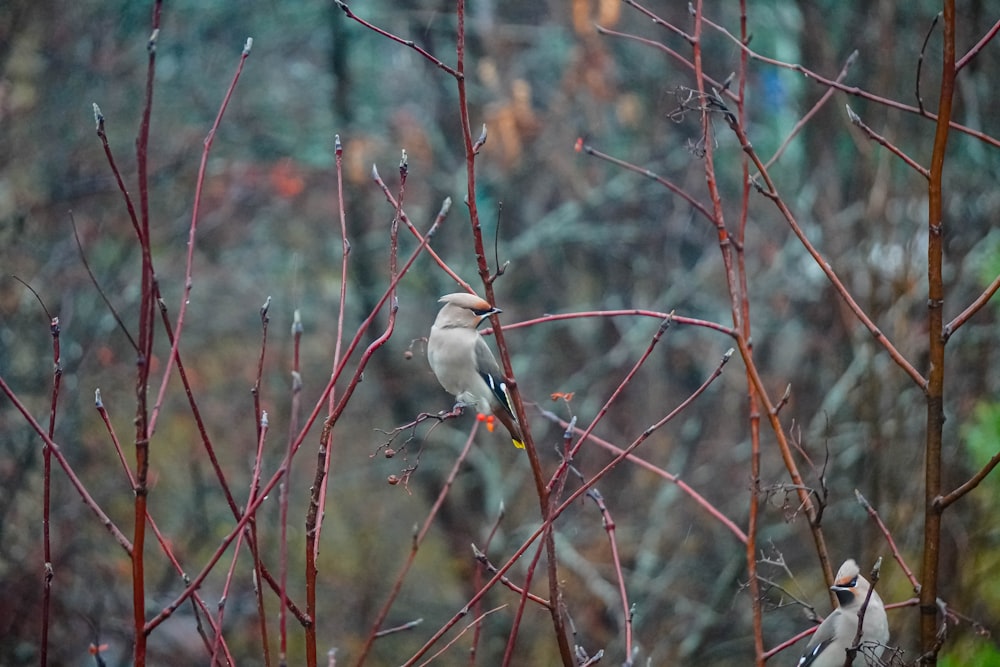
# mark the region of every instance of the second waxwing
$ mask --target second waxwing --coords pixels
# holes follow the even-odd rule
[[[853,645],[859,622],[858,614],[871,588],[869,583],[860,573],[859,567],[853,559],[848,559],[839,569],[832,589],[837,596],[838,606],[821,624],[813,635],[797,665],[801,667],[843,667],[847,650]],[[889,630],[884,604],[878,593],[873,591],[865,612],[862,634],[858,656],[866,666],[873,667],[882,664],[880,659],[889,639]]]
[[[507,392],[507,383],[491,350],[477,329],[491,315],[502,311],[476,295],[467,293],[453,293],[441,297],[439,301],[444,303],[432,327],[427,346],[427,354],[430,367],[444,389],[455,396],[459,403],[473,407],[485,415],[493,414],[507,429],[515,446],[524,449],[524,439]]]

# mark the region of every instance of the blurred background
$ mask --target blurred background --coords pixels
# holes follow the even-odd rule
[[[455,81],[414,52],[351,22],[332,2],[181,1],[165,3],[158,44],[149,161],[154,260],[164,298],[175,315],[181,298],[194,189],[203,143],[249,36],[254,47],[210,154],[197,238],[193,289],[180,351],[227,472],[244,499],[256,445],[252,388],[261,341],[260,306],[272,297],[262,401],[271,419],[270,472],[279,464],[289,429],[292,312],[303,320],[303,407],[311,410],[330,375],[340,287],[341,249],[333,149],[334,133],[343,139],[345,204],[350,252],[347,338],[386,288],[390,206],[370,178],[373,164],[395,191],[401,148],[410,156],[404,208],[417,226],[426,230],[447,196],[455,205],[432,245],[477,290]],[[690,46],[631,7],[611,0],[470,2],[467,69],[473,137],[484,122],[490,135],[478,161],[478,202],[493,265],[492,238],[508,269],[495,285],[505,324],[559,312],[640,308],[732,324],[716,232],[691,206],[651,180],[574,151],[576,140],[651,170],[707,203],[698,113],[677,113],[693,73],[656,43],[689,56]],[[139,297],[139,247],[95,130],[93,103],[104,112],[109,143],[136,198],[134,144],[142,108],[151,4],[127,1],[5,0],[0,12],[0,375],[45,424],[53,370],[48,318],[22,279],[60,319],[64,376],[55,438],[94,496],[120,525],[129,526],[134,499],[92,402],[98,387],[121,438],[128,443],[134,409],[134,352],[80,261],[71,216],[93,273],[127,326],[135,327]],[[912,569],[919,570],[925,406],[922,393],[851,315],[768,201],[752,195],[746,246],[755,354],[772,397],[792,389],[781,419],[816,467],[799,462],[811,486],[824,472],[828,496],[823,522],[835,562],[855,556],[865,570],[889,549],[853,497],[856,487],[878,508]],[[406,488],[385,483],[407,463],[377,455],[386,430],[453,404],[429,372],[422,346],[442,295],[458,287],[424,255],[399,287],[400,323],[372,363],[336,434],[321,557],[320,645],[350,665],[473,421],[449,421],[407,450],[419,467]],[[921,372],[926,372],[926,181],[850,125],[844,105],[918,162],[929,164],[933,121],[837,92],[785,150],[770,172],[803,228],[885,334]],[[642,663],[744,665],[752,659],[744,545],[673,486],[644,470],[625,464],[598,486],[615,518]],[[859,54],[843,82],[909,105],[936,106],[941,35],[934,2],[748,1],[752,49],[835,79],[854,49]],[[528,461],[499,434],[483,432],[449,496],[386,625],[424,618],[420,627],[379,641],[369,664],[399,664],[474,593],[472,551],[505,510],[489,556],[501,564],[538,523]],[[57,471],[53,475],[54,604],[49,654],[53,664],[90,664],[87,645],[106,643],[108,664],[127,664],[131,656],[129,562]],[[520,390],[539,407],[589,423],[661,324],[656,318],[620,317],[553,322],[507,334]],[[41,588],[41,453],[38,439],[4,396],[0,409],[0,665],[36,664]],[[643,457],[682,478],[745,528],[750,485],[746,381],[738,357],[704,397],[641,447]],[[196,571],[233,525],[176,382],[152,444],[150,507],[184,562]],[[979,139],[952,134],[946,176],[946,320],[958,314],[1000,270],[999,152]],[[974,317],[948,344],[945,487],[954,488],[996,453],[1000,435],[996,307]],[[581,645],[622,662],[624,629],[606,535],[594,504],[579,502],[556,526],[567,604]],[[674,326],[595,432],[623,447],[682,401],[710,374],[732,342],[720,333]],[[995,476],[946,513],[941,594],[960,612],[991,631],[1000,619],[1000,534],[994,529],[1000,490]],[[824,615],[830,609],[807,529],[769,431],[763,431],[761,548],[764,574]],[[749,137],[766,160],[826,89],[796,72],[751,61],[747,85]],[[454,65],[455,6],[434,0],[357,1],[357,14]],[[998,49],[990,43],[961,73],[955,120],[996,137]],[[249,567],[227,603],[226,634],[240,665],[261,664]],[[292,597],[301,597],[303,524],[318,428],[291,473]],[[151,636],[151,664],[205,664],[188,609]],[[742,153],[720,117],[715,123],[717,173],[731,230],[738,219]],[[775,588],[767,594],[765,641],[771,647],[809,626],[804,610]],[[510,605],[485,621],[479,664],[498,664],[517,597],[497,588],[486,606]],[[529,608],[518,649],[524,664],[555,664],[548,614]],[[998,648],[966,622],[955,629],[942,664],[990,664]],[[1000,16],[1000,1],[960,3],[958,53],[964,55]],[[739,48],[710,29],[704,36],[706,72],[720,82],[739,68]],[[151,546],[147,589],[154,614],[184,587]],[[531,426],[548,470],[554,470],[561,431],[531,407]],[[914,659],[917,613],[911,608],[890,612],[893,640]],[[887,558],[879,588],[888,603],[914,595],[898,566]],[[737,3],[706,2],[706,15],[738,35]],[[678,26],[690,28],[687,2],[657,2],[648,8]],[[277,555],[276,502],[261,513],[262,548]],[[587,446],[574,464],[589,478],[611,457]],[[170,347],[159,330],[153,376]],[[202,590],[211,601],[221,585],[222,569]],[[596,24],[653,42],[598,34]],[[301,633],[295,633],[289,661],[301,662]],[[569,405],[548,399],[553,392],[574,392]],[[790,665],[801,645],[771,662]],[[918,88],[916,64],[930,30]],[[401,255],[417,245],[404,230]]]

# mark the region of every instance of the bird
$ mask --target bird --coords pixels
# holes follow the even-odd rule
[[[493,414],[507,429],[515,447],[524,449],[524,438],[508,393],[508,381],[504,376],[491,350],[476,328],[491,315],[502,311],[475,294],[461,292],[444,295],[438,301],[443,304],[431,329],[427,345],[427,357],[431,368],[442,387],[455,396],[459,404],[471,407],[486,415]]]
[[[855,560],[849,558],[841,566],[831,589],[837,596],[838,606],[820,625],[814,633],[797,665],[799,667],[843,667],[847,650],[853,645],[858,626],[858,614],[871,588],[869,582],[862,576]],[[869,666],[881,664],[880,659],[889,639],[889,630],[884,604],[877,592],[873,591],[865,612],[859,652]]]

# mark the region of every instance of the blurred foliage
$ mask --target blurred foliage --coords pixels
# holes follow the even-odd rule
[[[248,36],[254,49],[212,150],[197,239],[194,285],[181,352],[233,488],[245,489],[256,443],[251,388],[261,338],[258,308],[273,296],[262,400],[271,417],[270,467],[278,466],[290,420],[288,382],[292,312],[303,311],[304,405],[310,409],[329,376],[340,286],[340,242],[333,160],[333,133],[344,139],[346,212],[352,246],[347,327],[351,332],[386,286],[390,207],[369,178],[373,163],[394,189],[400,148],[410,155],[405,210],[425,230],[447,196],[456,203],[433,247],[474,283],[456,89],[451,80],[417,54],[361,28],[329,3],[166,2],[158,43],[150,163],[154,253],[162,290],[173,317],[180,300],[193,191],[202,144]],[[641,307],[728,323],[729,312],[715,232],[683,202],[652,181],[573,152],[577,138],[671,180],[705,201],[703,164],[691,147],[701,132],[697,113],[674,114],[693,75],[666,53],[639,42],[596,34],[595,23],[688,51],[684,42],[617,1],[471,2],[467,65],[473,128],[486,123],[490,136],[477,164],[482,222],[510,268],[496,284],[506,323],[567,311]],[[135,197],[134,141],[142,104],[151,5],[132,1],[6,0],[0,14],[0,373],[44,424],[52,379],[48,319],[15,275],[32,286],[62,325],[63,390],[55,437],[96,498],[122,526],[130,522],[132,499],[91,401],[99,386],[122,441],[130,441],[134,354],[81,264],[68,218],[71,210],[92,271],[128,327],[137,319],[139,258],[130,224],[94,132],[92,103],[101,105],[115,156]],[[791,384],[792,400],[781,413],[816,466],[807,481],[816,485],[822,463],[830,493],[823,521],[837,560],[889,554],[853,497],[857,487],[876,505],[912,567],[919,564],[924,394],[874,345],[766,201],[753,198],[747,244],[755,354],[775,396]],[[446,423],[430,432],[409,490],[385,484],[400,462],[373,457],[386,429],[452,404],[429,373],[419,340],[429,329],[437,296],[456,287],[425,256],[400,287],[400,323],[390,343],[377,355],[337,432],[321,557],[320,649],[338,646],[346,665],[355,656],[472,421]],[[928,120],[837,93],[805,127],[771,171],[807,234],[890,339],[922,370],[926,333],[926,185],[921,179],[849,125],[844,103],[919,162],[928,162],[934,127]],[[617,521],[641,658],[656,664],[746,665],[752,648],[743,546],[670,485],[639,468],[620,468],[600,487]],[[396,664],[473,593],[470,542],[481,543],[504,502],[507,511],[490,551],[496,562],[518,545],[538,520],[527,464],[496,435],[481,434],[387,624],[425,618],[420,629],[379,640],[372,664]],[[835,78],[854,49],[860,54],[844,82],[913,105],[917,60],[938,4],[762,0],[748,3],[752,49]],[[90,641],[111,643],[109,654],[124,662],[130,652],[128,562],[56,472],[54,476],[55,607],[50,655],[54,664],[83,664]],[[568,412],[545,398],[554,392],[576,392],[568,410],[588,423],[648,343],[660,322],[620,318],[552,323],[509,333],[520,388],[543,408]],[[0,664],[34,664],[38,626],[41,460],[38,443],[6,399],[0,399],[0,584],[10,602],[0,616]],[[679,475],[736,522],[746,524],[750,450],[742,369],[735,362],[705,396],[640,450],[649,461]],[[151,508],[188,564],[201,563],[233,524],[176,384],[154,440]],[[971,137],[952,134],[947,170],[947,318],[955,315],[997,275],[1000,153]],[[1000,434],[996,307],[982,310],[949,343],[947,483],[957,486],[997,450]],[[609,441],[626,444],[691,394],[731,344],[723,336],[675,326],[597,431]],[[949,603],[991,630],[1000,622],[995,475],[947,512],[942,577]],[[623,629],[600,515],[582,502],[558,523],[567,601],[582,645],[621,658]],[[825,614],[826,598],[802,518],[781,488],[783,468],[767,434],[762,472],[766,501],[760,543],[791,570],[764,571]],[[748,132],[761,155],[769,156],[826,90],[796,72],[752,61],[748,73]],[[454,6],[430,0],[358,1],[351,6],[366,19],[454,63]],[[999,51],[991,44],[962,73],[957,119],[997,135]],[[258,664],[260,649],[248,574],[227,603],[227,632],[240,664]],[[203,661],[190,614],[180,613],[153,636],[159,661]],[[732,225],[743,180],[739,147],[718,121],[717,173]],[[960,3],[960,55],[1000,16],[1000,1]],[[547,619],[532,609],[517,649],[531,665],[554,663]],[[764,622],[769,647],[807,626],[804,612],[774,597]],[[706,69],[719,81],[739,68],[739,49],[725,35],[704,33]],[[996,643],[957,627],[955,664],[993,664]],[[184,587],[150,548],[149,602],[158,609]],[[480,663],[500,661],[511,611],[487,617]],[[920,83],[925,106],[934,109],[941,28],[931,31]],[[304,451],[292,470],[291,508],[304,509],[314,457]],[[916,612],[891,614],[894,641],[914,656]],[[888,601],[913,596],[903,574],[887,562],[881,585]],[[531,426],[551,467],[560,432],[538,417]],[[706,14],[737,33],[738,3],[706,2]],[[301,573],[302,514],[291,519],[293,574]],[[691,25],[686,2],[654,8],[679,27]],[[589,475],[609,460],[601,451],[585,450],[574,464]],[[488,597],[487,608],[517,601],[500,589]],[[206,600],[221,588],[221,570],[204,584]],[[272,502],[259,522],[273,530],[278,512]],[[273,531],[265,544],[269,563],[278,559]],[[156,364],[170,350],[160,333]],[[296,634],[289,662],[302,662]]]

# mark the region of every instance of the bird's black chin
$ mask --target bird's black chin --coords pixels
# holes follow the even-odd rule
[[[855,594],[854,589],[835,586],[833,586],[832,589],[836,595],[841,606],[849,605],[854,600]]]

